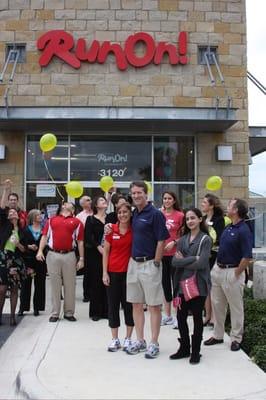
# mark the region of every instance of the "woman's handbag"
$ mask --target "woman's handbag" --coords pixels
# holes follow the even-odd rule
[[[182,289],[183,294],[186,302],[200,295],[199,290],[197,284],[196,275],[196,271],[192,276],[186,279],[180,281],[180,285]],[[204,235],[201,239],[197,252],[196,256],[198,256],[200,255],[201,245],[204,239],[207,235]]]

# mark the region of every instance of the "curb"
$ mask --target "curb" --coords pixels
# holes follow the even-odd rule
[[[48,391],[38,378],[38,371],[39,367],[46,355],[55,334],[60,320],[55,324],[48,324],[42,332],[36,341],[30,354],[25,364],[21,369],[18,374],[14,383],[14,387],[16,398],[23,399],[37,399],[59,399],[56,395]]]

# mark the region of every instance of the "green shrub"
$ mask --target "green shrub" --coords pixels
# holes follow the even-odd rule
[[[262,345],[257,345],[253,348],[251,353],[250,355],[255,363],[265,372],[266,372],[266,347],[265,343],[264,345],[260,344]]]
[[[242,347],[244,351],[248,354],[250,354],[253,350],[256,345],[260,346],[264,345],[265,341],[266,333],[266,317],[264,317],[253,323],[251,323],[245,327],[243,340],[242,343]]]
[[[253,299],[253,289],[246,286],[245,285],[244,292],[244,299],[250,298],[248,299]]]
[[[262,317],[266,316],[266,300],[257,300],[249,298],[245,298],[244,301],[244,305],[245,323],[245,327],[250,326],[248,325],[256,323],[260,321]]]

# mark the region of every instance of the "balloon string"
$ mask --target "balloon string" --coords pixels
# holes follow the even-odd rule
[[[258,219],[263,217],[264,213],[261,213],[255,217],[251,217],[244,220],[246,221],[250,221]]]
[[[43,159],[44,164],[48,175],[50,179],[54,182],[55,182],[53,177],[50,173],[47,165],[46,160]],[[59,195],[63,201],[65,200],[63,195],[61,193],[58,187],[57,186],[56,184],[56,190]]]

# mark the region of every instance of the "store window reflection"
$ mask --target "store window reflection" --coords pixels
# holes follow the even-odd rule
[[[63,136],[57,135],[57,146],[53,151],[45,153],[42,152],[39,145],[40,136],[30,135],[27,142],[27,158],[26,162],[27,168],[27,180],[34,181],[50,181],[52,176],[52,180],[59,181],[67,181],[68,161],[68,141],[67,136]]]
[[[171,184],[156,184],[158,185],[154,185],[154,205],[159,208],[162,206],[162,195],[166,190],[176,193],[180,206],[184,209],[195,205],[195,188],[193,183],[193,185]]]
[[[154,181],[194,181],[194,142],[193,137],[185,137],[181,136],[179,137],[155,137],[154,142]]]
[[[71,139],[71,159],[70,170],[71,178],[88,181],[98,181],[103,176],[107,175],[112,176],[115,181],[149,180],[151,179],[151,137],[135,137],[121,136],[117,137],[103,136],[73,136]]]

